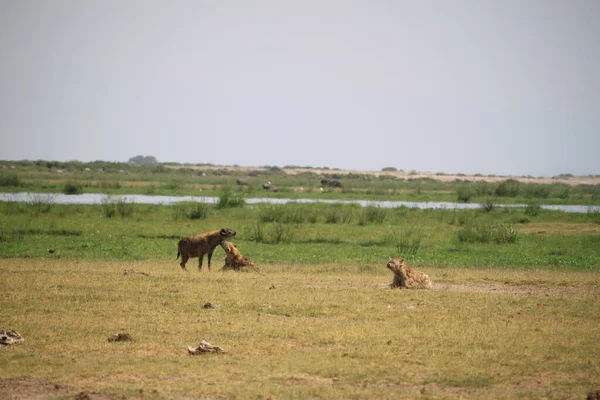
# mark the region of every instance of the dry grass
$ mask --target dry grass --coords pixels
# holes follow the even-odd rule
[[[0,310],[1,329],[15,329],[25,337],[25,342],[0,351],[4,379],[0,379],[0,394],[24,393],[23,382],[37,382],[46,393],[48,382],[70,388],[72,394],[84,390],[104,396],[139,397],[141,389],[146,398],[430,398],[531,398],[582,399],[591,390],[600,388],[600,374],[598,328],[600,324],[600,274],[596,272],[515,271],[432,268],[420,267],[435,281],[433,291],[392,290],[384,286],[393,278],[382,261],[380,276],[343,265],[261,265],[262,274],[182,271],[173,260],[126,262],[0,259],[2,302]],[[227,350],[227,354],[187,355],[187,346],[197,346],[202,338]],[[108,342],[109,335],[127,331],[134,339],[130,342]],[[122,274],[126,268],[149,274]],[[215,309],[202,308],[207,301],[216,305]]]

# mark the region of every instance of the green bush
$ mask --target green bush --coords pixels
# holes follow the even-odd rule
[[[63,193],[67,195],[74,195],[83,193],[83,186],[80,184],[75,183],[71,182],[68,182],[64,185],[63,189]]]
[[[459,202],[466,203],[470,200],[474,193],[472,189],[470,187],[466,186],[461,186],[456,190],[457,194],[457,198]]]
[[[502,182],[498,186],[495,191],[495,195],[499,197],[515,197],[519,194],[520,190],[520,181],[509,179]]]

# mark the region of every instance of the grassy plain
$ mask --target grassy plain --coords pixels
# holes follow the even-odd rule
[[[523,398],[580,399],[600,384],[600,343],[598,338],[600,279],[598,272],[534,271],[424,267],[437,285],[433,291],[392,290],[384,286],[392,279],[382,267],[374,271],[348,267],[347,263],[298,266],[286,264],[264,264],[262,274],[182,271],[169,260],[123,261],[67,260],[48,257],[39,259],[1,259],[3,301],[0,313],[3,324],[20,332],[26,341],[0,351],[4,383],[12,382],[13,393],[27,390],[17,384],[50,382],[62,389],[50,390],[47,399],[56,391],[66,398],[85,391],[101,398],[353,398]],[[196,346],[203,338],[224,348],[228,353],[188,356],[186,346]],[[111,343],[106,339],[117,332],[129,332],[133,342]],[[149,274],[123,274],[125,268]],[[203,309],[205,302],[214,303],[216,309]]]
[[[28,203],[0,203],[1,329],[15,329],[26,341],[0,350],[0,397],[51,399],[86,395],[91,398],[428,398],[512,399],[517,398],[582,399],[590,391],[600,389],[599,333],[600,316],[600,212],[570,214],[539,209],[535,203],[519,208],[493,207],[467,211],[363,208],[354,205],[304,204],[241,206],[237,191],[224,192],[219,185],[214,192],[221,197],[222,206],[182,203],[172,206],[134,204],[110,199],[99,205],[60,205],[35,197]],[[183,272],[175,259],[178,238],[222,227],[235,228],[240,251],[257,263],[263,273],[218,272],[225,254],[216,249],[212,271],[197,271],[195,258]],[[410,265],[429,274],[435,284],[432,291],[392,290],[385,286],[393,279],[385,264],[392,256],[407,256]],[[228,353],[189,356],[186,346],[196,346],[203,338],[226,349]],[[121,332],[132,334],[132,342],[108,342],[108,336]],[[207,301],[217,306],[213,309],[202,308]],[[123,274],[126,269],[148,274]]]

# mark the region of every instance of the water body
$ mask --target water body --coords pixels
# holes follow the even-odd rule
[[[78,195],[31,193],[0,193],[0,201],[9,202],[49,202],[59,204],[101,204],[107,201],[121,201],[144,204],[171,205],[179,202],[190,201],[215,204],[219,201],[217,197],[179,196],[133,195],[82,194]],[[355,204],[363,206],[376,206],[386,208],[394,208],[402,206],[423,209],[440,209],[461,210],[482,208],[482,204],[470,203],[436,202],[385,201],[355,200],[333,200],[264,198],[249,198],[245,200],[247,204],[267,203],[272,204],[303,203]],[[600,206],[570,205],[541,205],[542,209],[554,210],[573,213],[600,212]],[[496,205],[500,207],[524,207],[524,204],[510,204],[508,205]]]

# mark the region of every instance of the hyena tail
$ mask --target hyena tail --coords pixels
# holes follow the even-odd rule
[[[178,249],[176,260],[178,259],[180,255],[180,251]]]

